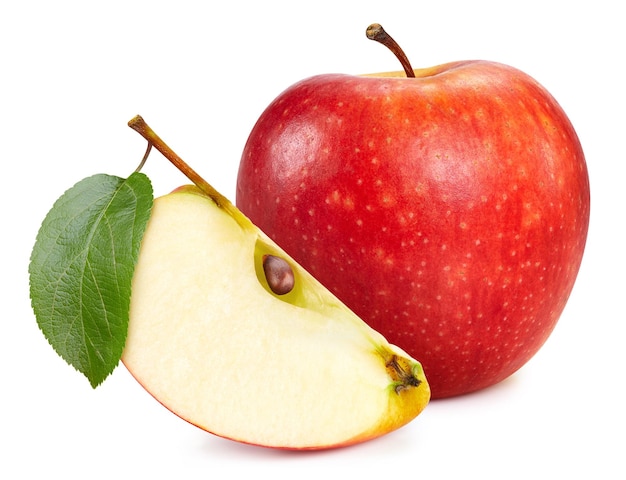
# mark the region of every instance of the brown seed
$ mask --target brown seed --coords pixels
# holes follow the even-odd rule
[[[265,255],[263,259],[263,267],[267,282],[272,292],[278,295],[283,295],[288,293],[294,288],[295,278],[292,270],[288,262],[282,258],[272,255]]]

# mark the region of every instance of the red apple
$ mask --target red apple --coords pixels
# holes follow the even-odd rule
[[[560,317],[578,274],[587,235],[590,206],[589,184],[585,158],[575,130],[557,101],[533,78],[512,67],[485,61],[464,61],[414,71],[416,78],[407,78],[403,72],[363,76],[332,74],[314,76],[291,86],[269,105],[254,127],[245,146],[238,175],[236,204],[245,214],[370,325],[423,363],[435,399],[479,390],[505,379],[525,364],[545,342]]]

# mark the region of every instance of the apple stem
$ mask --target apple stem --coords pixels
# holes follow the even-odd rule
[[[153,146],[176,167],[204,193],[212,199],[217,205],[217,206],[226,210],[244,227],[248,227],[249,222],[227,198],[219,192],[205,180],[180,157],[160,138],[144,120],[141,116],[137,115],[128,122],[128,126],[137,132],[150,144],[138,169],[142,167],[152,147]]]
[[[366,35],[368,39],[376,41],[382,44],[392,51],[401,64],[408,78],[415,78],[415,73],[406,55],[402,49],[397,43],[383,28],[380,24],[375,23],[367,27],[366,31]]]

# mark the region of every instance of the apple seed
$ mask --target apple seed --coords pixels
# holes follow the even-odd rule
[[[277,295],[283,295],[289,293],[294,287],[295,279],[293,271],[287,261],[282,258],[272,255],[265,255],[263,258],[263,269],[270,289]]]

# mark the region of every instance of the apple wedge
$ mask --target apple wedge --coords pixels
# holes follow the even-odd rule
[[[421,365],[368,326],[229,203],[226,207],[194,186],[186,186],[156,200],[142,243],[133,279],[129,329],[122,361],[134,377],[156,399],[179,417],[213,434],[246,443],[286,449],[319,449],[353,444],[385,434],[408,423],[424,409],[430,398],[430,390]],[[287,286],[274,287],[275,277],[286,278]],[[266,262],[277,257],[278,262]]]

